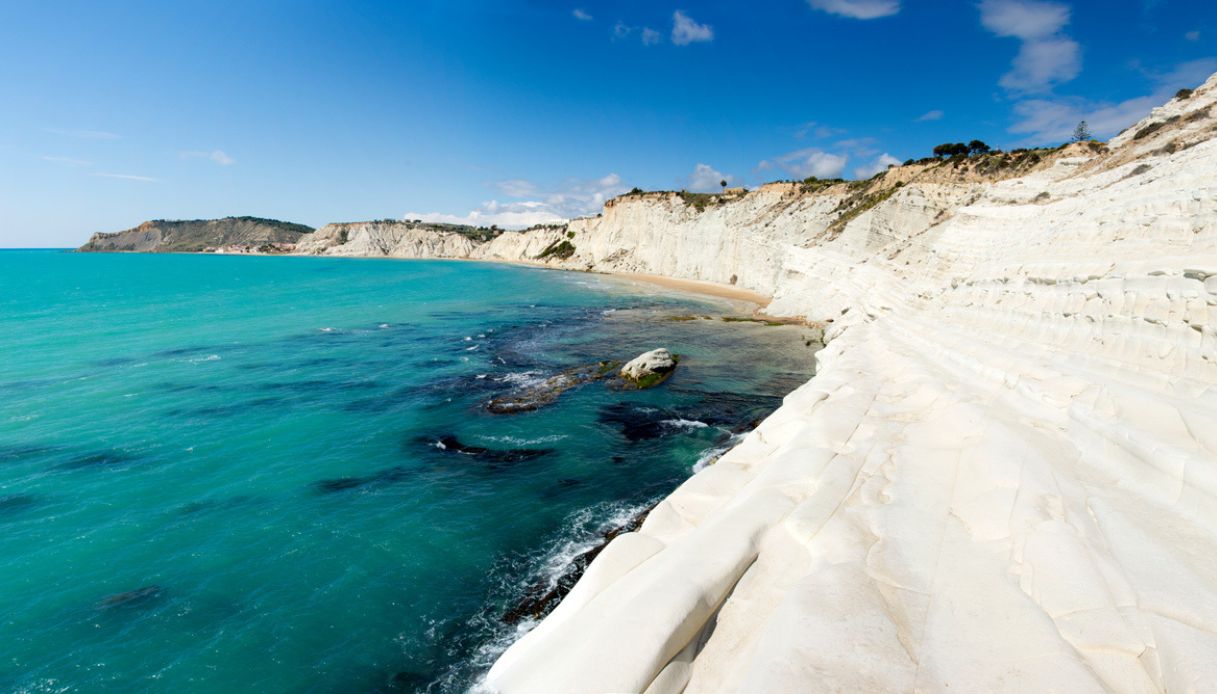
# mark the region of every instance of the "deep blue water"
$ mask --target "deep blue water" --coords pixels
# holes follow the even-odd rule
[[[88,255],[46,251],[4,251],[0,260],[0,691],[311,692],[468,689],[517,631],[500,618],[527,587],[556,573],[574,551],[593,545],[599,531],[663,496],[686,478],[699,458],[778,405],[780,397],[811,374],[812,356],[800,329],[706,320],[670,321],[671,315],[732,313],[722,301],[661,294],[648,287],[595,276],[475,263],[169,255]],[[569,367],[630,357],[658,345],[685,355],[677,374],[656,390],[630,393],[591,383],[534,412],[507,416],[486,413],[488,398]],[[434,444],[449,436],[485,452],[468,456]]]

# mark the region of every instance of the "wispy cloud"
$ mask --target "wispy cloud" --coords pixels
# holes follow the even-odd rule
[[[835,143],[834,148],[840,151],[856,156],[865,157],[877,154],[877,140],[873,137],[856,137],[842,140]]]
[[[1184,38],[1189,41],[1194,42],[1198,41],[1201,36],[1200,30],[1193,30],[1185,33]]]
[[[871,162],[858,167],[854,169],[854,176],[858,179],[866,179],[887,170],[891,166],[901,164],[900,160],[885,152]]]
[[[687,190],[698,192],[707,192],[721,190],[723,180],[729,185],[735,182],[735,178],[729,174],[725,174],[704,163],[698,163],[686,179],[686,186]]]
[[[831,153],[818,148],[804,148],[758,163],[757,170],[763,171],[778,167],[796,178],[805,178],[811,176],[819,178],[835,178],[840,176],[848,161],[848,155]]]
[[[943,111],[935,109],[927,112],[923,114],[916,119],[916,122],[928,122],[941,120],[945,115]]]
[[[809,121],[801,126],[795,131],[794,136],[797,139],[804,139],[809,136],[819,139],[833,137],[846,133],[845,129],[833,127],[812,121]]]
[[[1022,94],[1047,92],[1055,85],[1072,80],[1079,74],[1081,67],[1080,49],[1078,44],[1062,32],[1069,22],[1071,11],[1068,5],[1037,0],[984,0],[979,5],[982,25],[997,36],[1017,39],[1022,43],[1010,69],[998,82],[1009,91]]]
[[[662,35],[657,31],[649,27],[638,27],[629,25],[621,21],[614,23],[612,34],[614,40],[625,40],[637,35],[642,44],[649,46],[661,43],[662,39]]]
[[[495,182],[491,185],[504,194],[514,197],[526,197],[538,194],[537,186],[533,182],[523,179],[509,179]]]
[[[484,226],[495,225],[505,228],[522,228],[538,224],[561,222],[571,218],[596,213],[601,209],[605,201],[628,190],[618,174],[612,173],[598,179],[570,179],[557,186],[547,189],[526,179],[508,179],[491,185],[506,196],[523,199],[505,201],[491,200],[464,214],[407,212],[403,218],[427,221]]]
[[[84,160],[60,156],[42,156],[41,159],[45,161],[71,167],[87,167],[92,166],[92,162]]]
[[[207,159],[221,166],[229,166],[235,163],[236,160],[223,151],[218,149],[208,151],[185,151],[181,152],[182,158],[198,158]]]
[[[456,224],[475,226],[497,226],[503,228],[519,229],[541,224],[564,222],[565,218],[546,208],[543,203],[536,201],[528,201],[501,203],[496,200],[491,200],[464,214],[407,212],[402,218],[410,220],[416,219],[426,222]]]
[[[592,15],[580,8],[577,8],[573,10],[572,14],[575,19],[582,21],[591,21],[594,19]]]
[[[156,181],[157,179],[150,177],[139,175],[104,172],[98,172],[93,174],[95,176],[116,179],[147,183]]]
[[[671,34],[672,43],[679,46],[688,45],[695,42],[710,42],[713,38],[713,30],[710,25],[698,23],[681,10],[676,10],[673,15],[673,26]]]
[[[70,137],[82,139],[103,140],[115,140],[120,139],[120,135],[104,131],[44,128],[44,132]]]
[[[901,8],[901,0],[807,0],[812,8],[832,14],[855,19],[865,20],[881,18],[897,14]]]
[[[1062,97],[1027,100],[1014,105],[1015,123],[1008,129],[1013,133],[1025,135],[1024,144],[1042,144],[1067,140],[1078,122],[1084,119],[1096,137],[1106,138],[1119,132],[1141,119],[1153,108],[1169,100],[1178,88],[1197,85],[1217,70],[1217,58],[1207,58],[1182,63],[1165,72],[1140,71],[1150,78],[1153,88],[1149,94],[1118,102],[1095,101],[1078,97]]]

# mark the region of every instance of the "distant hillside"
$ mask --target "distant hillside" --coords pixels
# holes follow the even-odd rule
[[[304,235],[313,231],[312,227],[283,221],[245,216],[208,220],[154,220],[145,222],[134,228],[114,233],[96,233],[78,250],[82,252],[196,252],[230,246],[255,247],[271,244],[294,244]]]

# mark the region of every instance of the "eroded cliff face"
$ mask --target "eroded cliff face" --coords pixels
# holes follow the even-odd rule
[[[498,660],[487,685],[501,692],[1112,691],[1208,691],[1217,683],[1217,116],[1217,76],[1188,98],[1173,100],[1103,148],[1076,144],[999,181],[937,169],[920,178],[903,166],[903,186],[869,190],[871,204],[842,220],[848,187],[805,196],[770,186],[697,215],[674,199],[620,199],[598,218],[573,222],[575,252],[566,266],[650,272],[737,283],[775,296],[768,312],[831,322],[815,376],[733,450],[660,502],[637,532],[621,534],[602,552],[562,604]]]
[[[229,217],[215,220],[157,220],[145,222],[134,228],[114,233],[96,233],[78,250],[82,252],[200,252],[228,247],[237,247],[266,252],[284,252],[292,249],[298,240],[313,230],[307,226],[275,220],[250,217]]]
[[[924,162],[891,169],[870,181],[829,184],[772,183],[741,195],[705,195],[662,192],[625,195],[608,202],[600,215],[518,232],[432,225],[402,220],[329,225],[300,240],[296,252],[308,254],[410,258],[452,258],[534,263],[574,270],[651,274],[729,284],[772,296],[789,291],[791,281],[806,273],[804,250],[817,249],[853,265],[903,248],[1003,181],[1045,174],[1052,176],[1071,171],[1081,162],[1099,161],[1108,156],[1105,145],[1072,145],[1063,149],[996,155],[975,159]]]
[[[774,297],[765,312],[826,323],[829,345],[819,353],[817,375],[735,448],[659,503],[639,530],[614,538],[559,607],[501,657],[486,683],[501,692],[1110,691],[1205,691],[1217,677],[1217,76],[1186,98],[1172,100],[1105,146],[1078,143],[1064,149],[903,166],[863,184],[774,184],[737,196],[627,195],[610,202],[600,215],[560,226],[504,233],[396,221],[330,225],[299,239],[297,253],[504,260],[581,270],[647,273],[733,284]]]

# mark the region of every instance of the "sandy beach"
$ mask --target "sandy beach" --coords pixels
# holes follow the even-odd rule
[[[696,280],[680,279],[647,274],[623,273],[604,273],[612,276],[647,283],[684,292],[698,294],[748,303],[753,305],[756,310],[762,309],[770,303],[771,297],[755,292],[728,285]]]

